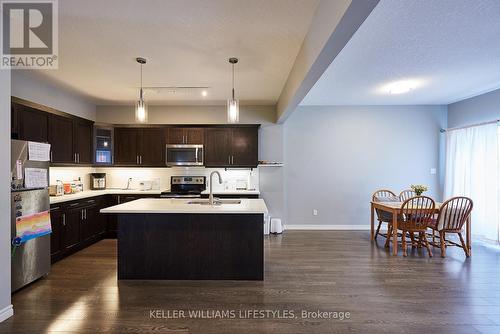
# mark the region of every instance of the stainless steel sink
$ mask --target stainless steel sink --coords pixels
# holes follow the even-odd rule
[[[214,198],[214,203],[213,205],[235,204],[241,204],[241,200],[237,199],[220,199],[216,198],[215,200]],[[192,200],[187,202],[187,204],[209,205],[210,205],[208,199],[200,199],[198,200]]]

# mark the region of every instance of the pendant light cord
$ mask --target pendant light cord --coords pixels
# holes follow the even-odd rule
[[[140,90],[140,98],[142,101],[143,97],[143,65],[141,62],[140,67],[140,81],[141,85]]]
[[[234,63],[232,63],[232,98],[234,101],[235,97],[234,82]]]

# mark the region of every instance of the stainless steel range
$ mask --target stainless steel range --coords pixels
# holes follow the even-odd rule
[[[170,191],[161,193],[161,198],[197,198],[201,197],[201,193],[206,189],[206,176],[171,176],[171,187]]]

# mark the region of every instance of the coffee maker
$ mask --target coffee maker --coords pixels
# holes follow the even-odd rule
[[[90,176],[90,189],[93,190],[101,190],[106,189],[106,174],[104,173],[91,173]]]

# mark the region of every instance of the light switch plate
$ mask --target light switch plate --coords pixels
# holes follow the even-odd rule
[[[435,175],[437,172],[436,168],[431,168],[430,170],[430,174],[433,175]]]

